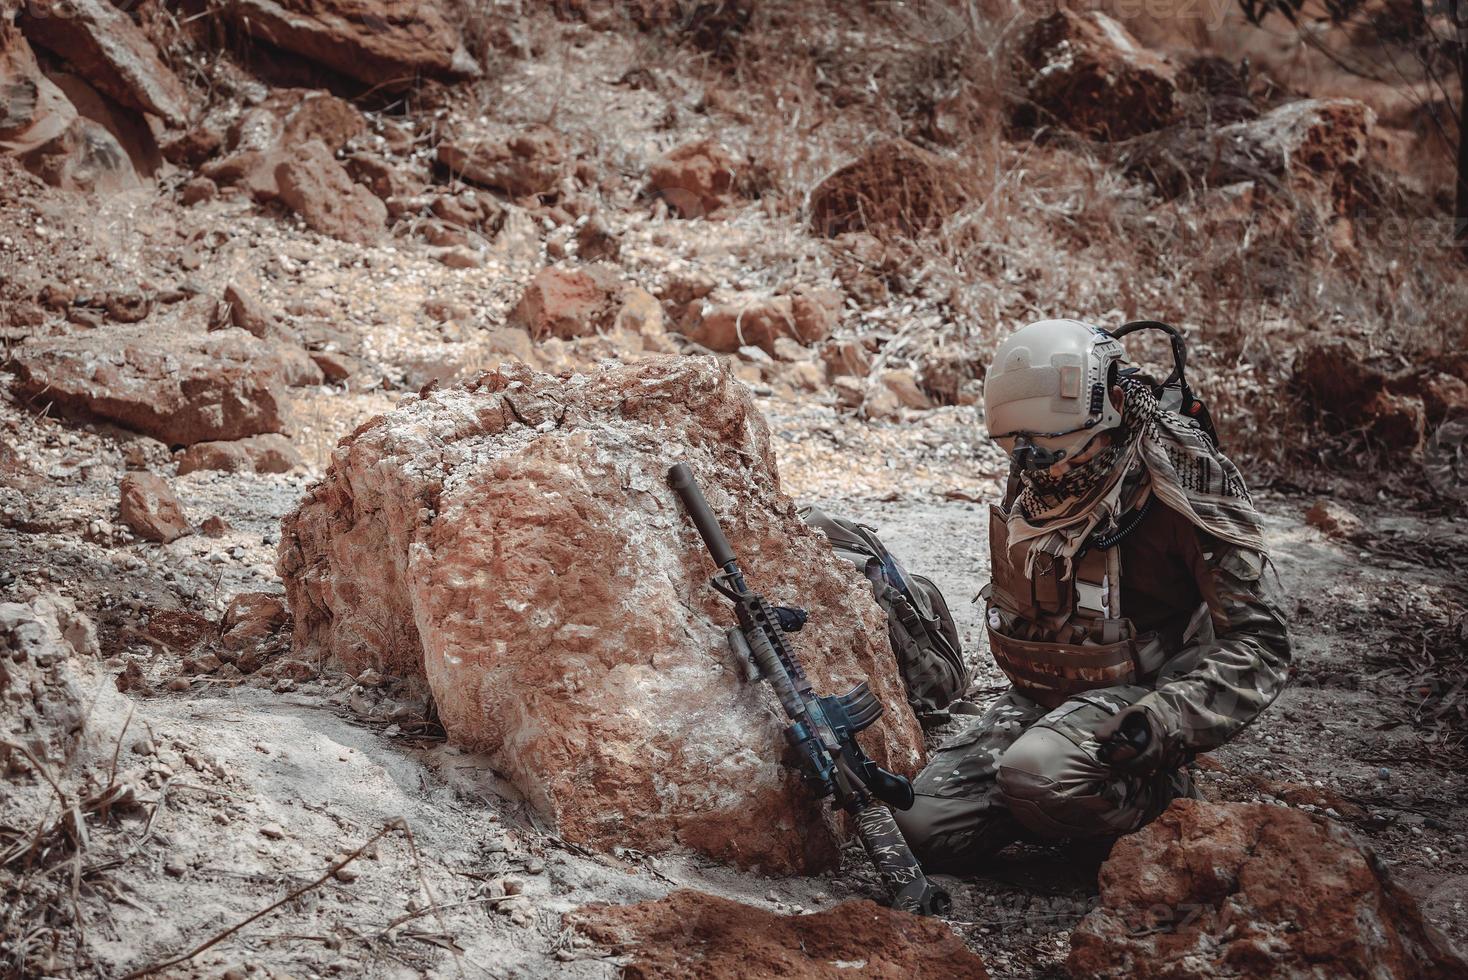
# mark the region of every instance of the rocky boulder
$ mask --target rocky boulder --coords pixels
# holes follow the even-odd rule
[[[585,373],[542,375],[516,362],[453,388],[436,390],[362,426],[335,449],[326,476],[284,522],[278,564],[295,621],[294,642],[301,660],[328,654],[354,675],[365,670],[426,680],[451,740],[488,755],[559,834],[586,847],[693,850],[743,866],[806,872],[835,865],[838,835],[826,813],[781,763],[785,743],[767,685],[747,685],[730,659],[723,631],[733,621],[726,602],[706,585],[712,563],[665,478],[674,461],[692,465],[755,587],[774,601],[807,607],[811,619],[795,645],[817,690],[843,691],[864,678],[888,711],[863,737],[868,753],[899,771],[911,772],[923,756],[921,734],[906,704],[881,617],[870,595],[802,521],[780,487],[768,430],[749,393],[712,358],[665,356]]]
[[[1300,394],[1300,407],[1307,421],[1334,435],[1360,433],[1373,447],[1389,454],[1410,453],[1422,448],[1429,416],[1421,395],[1412,392],[1405,379],[1399,381],[1371,363],[1357,345],[1341,341],[1308,343],[1297,354],[1292,367],[1294,388]]]
[[[231,599],[220,625],[222,645],[226,651],[236,653],[249,649],[274,634],[290,621],[290,614],[281,595],[258,592],[239,593]]]
[[[438,1],[412,2],[405,0],[227,0],[223,8],[226,17],[245,33],[379,89],[398,90],[412,87],[421,77],[454,80],[477,77],[481,69],[465,49],[452,17]]]
[[[70,664],[71,659],[92,660],[99,654],[95,628],[70,600],[59,596],[40,596],[26,603],[0,602],[0,707],[0,788],[0,819],[10,826],[35,826],[39,810],[29,820],[15,821],[16,809],[29,796],[39,806],[52,806],[55,799],[33,764],[60,765],[71,759],[86,729],[88,706]],[[17,792],[14,782],[29,782],[36,793]]]
[[[188,93],[180,80],[164,65],[152,43],[128,15],[106,0],[32,0],[22,6],[18,23],[29,39],[69,62],[93,86],[124,106],[158,116],[173,127],[185,125],[189,112]]]
[[[849,232],[868,232],[879,237],[891,234],[914,236],[937,227],[968,198],[953,167],[946,160],[903,139],[892,139],[873,145],[857,159],[826,177],[811,191],[809,202],[810,224],[816,233],[829,237]]]
[[[1195,188],[1214,188],[1251,182],[1258,188],[1302,187],[1328,189],[1333,200],[1341,199],[1365,163],[1375,121],[1374,111],[1361,102],[1340,98],[1323,100],[1307,99],[1284,104],[1257,118],[1222,126],[1181,126],[1140,138],[1121,153],[1121,163],[1129,172],[1149,180],[1165,195],[1177,197]]]
[[[1109,141],[1122,140],[1163,127],[1174,120],[1178,111],[1177,72],[1164,57],[1142,46],[1119,22],[1098,10],[1074,11],[1063,9],[1033,24],[1021,41],[1018,76],[1026,91],[1026,104],[1018,111],[1022,122],[1041,124],[1056,122],[1089,138]]]
[[[1120,840],[1100,872],[1100,904],[1075,929],[1067,966],[1072,976],[1183,980],[1222,977],[1396,977],[1447,978],[1468,975],[1468,964],[1424,918],[1416,901],[1390,879],[1383,865],[1339,824],[1289,808],[1254,804],[1214,804],[1179,799],[1154,823]]]
[[[0,153],[19,155],[32,151],[60,137],[78,116],[76,110],[60,89],[41,72],[33,51],[20,31],[4,17],[0,15]]]
[[[535,339],[553,336],[562,339],[591,335],[610,327],[615,320],[625,287],[620,277],[608,269],[592,265],[580,267],[549,267],[536,274],[508,318],[509,325],[523,328]]]
[[[349,242],[364,245],[376,244],[384,236],[387,211],[384,203],[367,188],[354,182],[323,142],[313,139],[297,146],[285,160],[277,165],[274,174],[281,201],[300,215],[308,227],[321,233]]]
[[[89,118],[77,116],[60,136],[29,153],[24,159],[26,168],[53,187],[85,193],[107,194],[138,187],[141,182],[125,149],[104,126]]]
[[[503,139],[464,139],[442,142],[437,149],[437,162],[454,177],[519,198],[550,193],[561,175],[566,152],[559,135],[547,127],[536,127]]]
[[[76,335],[33,339],[12,350],[12,366],[17,375],[16,391],[37,406],[49,405],[70,416],[107,419],[175,446],[211,440],[234,439],[283,429],[280,413],[285,365],[275,349],[236,327],[204,334],[171,334],[138,325]]]
[[[983,961],[944,922],[895,911],[866,900],[847,901],[825,911],[807,915],[783,915],[697,891],[679,890],[661,899],[625,906],[587,906],[566,915],[568,925],[629,959],[624,975],[643,979],[699,976],[705,980],[732,980],[749,977],[777,977],[804,980],[842,980],[854,976],[884,980],[914,980],[959,977],[983,980],[988,977]]]
[[[150,472],[139,471],[124,474],[120,487],[119,514],[122,521],[142,539],[160,543],[167,543],[192,532],[192,527],[179,501],[167,481]]]
[[[243,473],[284,473],[303,465],[300,456],[287,436],[275,433],[267,433],[238,440],[200,442],[188,447],[179,457],[178,474],[182,475],[199,470],[208,470]]]
[[[677,147],[652,165],[649,174],[648,192],[666,201],[673,212],[684,218],[708,217],[735,199],[736,164],[728,152],[713,139],[705,139]]]
[[[699,306],[680,326],[680,330],[691,340],[713,351],[733,353],[744,347],[758,347],[773,357],[780,356],[775,345],[783,337],[804,345],[816,344],[827,339],[835,328],[842,303],[841,295],[831,290],[802,288],[791,294],[753,298]]]

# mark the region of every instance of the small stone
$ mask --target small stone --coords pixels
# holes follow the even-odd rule
[[[186,677],[176,676],[167,681],[165,686],[167,690],[177,692],[187,691],[191,687],[190,682]]]
[[[164,863],[164,869],[165,873],[172,877],[181,878],[186,874],[186,868],[183,864],[173,861],[169,861]]]
[[[356,881],[360,876],[360,872],[354,864],[350,864],[338,867],[333,872],[333,877],[345,883],[350,883]]]
[[[285,834],[282,828],[277,823],[267,823],[259,828],[260,834],[268,839],[275,840],[279,840],[284,838]]]
[[[525,883],[523,879],[513,876],[508,876],[503,879],[503,886],[506,894],[513,896],[523,894]]]

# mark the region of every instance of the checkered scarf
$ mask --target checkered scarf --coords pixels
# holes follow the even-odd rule
[[[1011,544],[1033,539],[1026,568],[1030,573],[1035,554],[1041,550],[1068,559],[1076,554],[1097,528],[1111,528],[1116,518],[1140,504],[1148,490],[1201,529],[1222,540],[1263,553],[1262,523],[1237,466],[1214,446],[1197,424],[1161,407],[1149,383],[1130,376],[1119,380],[1124,390],[1123,419],[1114,445],[1057,480],[1042,471],[1021,473],[1023,486],[1008,519]]]

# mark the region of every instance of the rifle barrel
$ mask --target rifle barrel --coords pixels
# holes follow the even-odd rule
[[[736,560],[730,545],[687,464],[679,463],[670,468],[668,475],[670,485],[679,496],[718,567],[727,570],[728,565]]]

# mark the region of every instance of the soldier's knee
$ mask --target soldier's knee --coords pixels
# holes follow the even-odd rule
[[[1024,733],[1001,757],[997,775],[998,789],[1012,816],[1029,833],[1043,840],[1064,840],[1119,832],[1116,807],[1103,792],[1106,772],[1091,755],[1060,733],[1047,728],[1032,728]]]
[[[956,797],[941,797],[918,794],[912,807],[905,811],[894,811],[893,815],[907,843],[927,870],[950,873],[965,873],[1015,838],[1007,814],[992,803]]]

